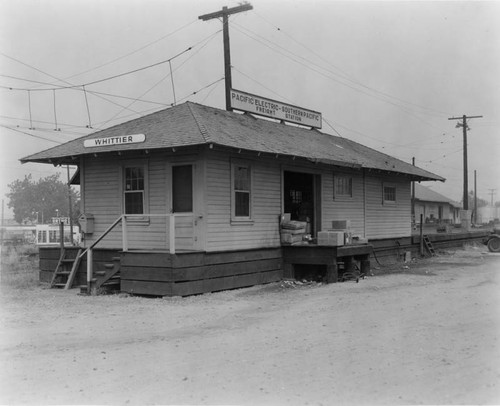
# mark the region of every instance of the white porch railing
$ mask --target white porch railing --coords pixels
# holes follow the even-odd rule
[[[176,233],[176,217],[191,217],[193,220],[193,228],[194,230],[195,219],[201,219],[201,216],[196,216],[191,213],[171,213],[169,214],[124,214],[119,217],[88,247],[79,255],[79,259],[86,255],[87,255],[87,286],[90,292],[90,288],[93,277],[93,250],[99,242],[101,242],[115,227],[121,223],[122,227],[122,251],[129,251],[129,237],[128,232],[130,224],[127,219],[135,219],[135,221],[146,218],[167,218],[165,232],[168,252],[172,254],[176,254],[176,245],[175,241]]]

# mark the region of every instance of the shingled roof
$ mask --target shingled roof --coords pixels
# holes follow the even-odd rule
[[[214,145],[250,151],[302,158],[317,162],[341,166],[372,169],[408,175],[417,180],[437,180],[444,181],[444,178],[395,158],[347,139],[324,133],[320,131],[287,125],[268,120],[256,118],[252,115],[230,112],[190,102],[186,102],[180,105],[132,120],[91,134],[41,152],[22,158],[20,162],[71,163],[71,157],[88,154],[137,150],[150,150],[205,145]],[[145,141],[140,143],[85,148],[83,141],[98,138],[116,137],[132,134],[145,134]]]
[[[426,186],[416,183],[415,186],[415,199],[420,201],[442,203],[447,203],[457,208],[462,208],[461,204],[437,192],[432,190]]]

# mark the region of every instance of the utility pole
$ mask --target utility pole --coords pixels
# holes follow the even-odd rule
[[[3,254],[4,234],[4,201],[2,198],[1,218],[0,240],[0,280],[4,279],[3,278],[3,268],[2,270]]]
[[[496,193],[496,189],[488,189],[489,191],[489,193],[491,197],[491,207],[493,207],[493,202],[494,196]]]
[[[225,86],[226,108],[227,111],[232,111],[231,104],[231,94],[230,94],[232,86],[231,70],[230,47],[228,17],[229,15],[250,10],[254,8],[250,3],[246,3],[239,6],[228,9],[225,5],[220,12],[219,11],[199,16],[198,18],[204,21],[222,17],[223,27],[224,64],[225,70]]]
[[[484,116],[468,116],[464,115],[461,117],[456,117],[448,118],[448,120],[462,120],[462,123],[458,122],[456,128],[463,127],[463,209],[468,211],[468,174],[467,151],[467,130],[468,128],[467,123],[467,119],[477,118],[481,118]]]
[[[414,226],[416,222],[415,213],[415,183],[414,180],[411,184],[411,216],[413,224]],[[415,157],[412,157],[412,165],[415,166]]]
[[[474,171],[474,210],[473,219],[474,219],[473,223],[477,224],[478,223],[477,220],[477,173],[475,169]]]

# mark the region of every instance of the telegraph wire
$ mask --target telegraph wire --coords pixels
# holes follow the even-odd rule
[[[379,94],[399,101],[403,103],[407,104],[432,112],[441,116],[448,115],[447,113],[424,106],[402,99],[366,85],[359,81],[354,79],[346,72],[326,59],[309,47],[295,39],[295,38],[283,30],[279,27],[274,25],[256,12],[254,12],[257,16],[263,20],[278,31],[289,38],[296,43],[317,57],[328,65],[341,72],[342,72],[343,76],[330,71],[330,73],[337,75],[353,83]],[[315,65],[323,69],[328,70],[318,65],[313,63]],[[272,43],[273,42],[261,36],[265,40],[266,40]],[[286,51],[293,54],[295,54],[290,51]],[[274,45],[279,46],[278,43]],[[254,33],[255,35],[259,34]]]
[[[86,89],[86,92],[90,94],[107,96],[117,98],[127,99],[131,100],[135,100],[136,98],[119,95],[93,90]],[[37,83],[46,84],[50,85],[50,83],[46,82],[35,81],[27,79],[0,74],[2,76],[10,77],[17,80],[22,80]],[[146,103],[156,104],[165,106],[169,106],[171,104],[160,102],[140,99],[138,101]],[[17,89],[10,87],[0,85],[0,88],[11,90],[25,90],[23,89]],[[82,91],[83,93],[83,89],[79,88],[72,88],[71,90]],[[116,104],[121,107],[123,106]],[[63,88],[58,88],[61,89]]]
[[[27,130],[37,132],[44,132],[49,133],[55,135],[59,135],[64,137],[66,135],[77,136],[81,137],[82,136],[89,135],[87,134],[74,131],[62,130],[57,130],[57,131],[52,128],[48,128],[42,127],[31,128],[26,126],[12,124],[8,124],[4,123],[3,126],[5,127],[19,129]],[[67,137],[66,140],[68,140]]]
[[[178,32],[197,22],[197,19],[196,19],[188,23],[181,27],[165,35],[160,38],[149,43],[139,48],[124,55],[102,64],[98,66],[79,73],[71,76],[65,79],[71,79],[77,76],[80,76],[89,72],[96,70],[125,58],[143,50],[148,47],[153,45]]]
[[[67,83],[71,86],[61,86],[56,88],[44,89],[25,89],[10,87],[7,89],[12,90],[35,90],[40,91],[68,89],[77,89],[83,91],[87,108],[87,113],[89,120],[89,128],[93,127],[92,126],[90,118],[90,114],[85,86],[91,84],[95,84],[121,76],[129,74],[168,62],[205,42],[195,53],[193,56],[197,54],[202,49],[222,30],[217,30],[217,31],[188,48],[182,52],[169,59],[137,69],[111,77],[91,82],[81,85],[71,85],[68,81]],[[140,113],[129,108],[137,99],[133,99],[136,100],[127,106],[123,106],[111,100],[96,94],[96,97],[98,97],[122,108],[122,109],[118,114],[125,109],[131,111],[136,114],[140,115]],[[30,65],[24,63],[14,58],[12,58],[2,53],[1,54],[22,64],[30,67],[45,74],[58,80],[63,81]],[[179,69],[184,63],[191,58],[189,58],[175,70]],[[5,77],[9,75],[1,75]],[[30,115],[31,117],[31,110]]]
[[[21,133],[32,137],[48,141],[53,142],[59,144],[63,143],[62,142],[53,140],[51,139],[40,136],[33,134],[28,133],[24,131],[19,130],[11,127],[0,124],[0,127],[5,128],[9,130]]]
[[[5,53],[0,52],[0,56],[1,55],[16,62],[21,64],[34,70],[39,72],[56,80],[61,82],[65,82],[65,81],[58,78],[35,67],[19,60],[10,56],[5,54]],[[31,89],[18,89],[21,90],[33,90]]]
[[[0,118],[22,121],[30,121],[29,119],[16,117],[1,115],[0,114]],[[80,125],[75,125],[64,123],[59,123],[60,126],[72,128],[80,128],[85,129],[88,127]],[[52,124],[52,122],[39,120],[33,120],[33,123]],[[35,128],[36,131],[39,128]]]
[[[273,51],[278,53],[285,57],[326,78],[365,95],[394,106],[402,110],[402,111],[429,126],[436,128],[433,124],[425,121],[419,117],[406,106],[394,102],[387,99],[390,97],[394,98],[394,97],[387,95],[383,98],[374,94],[368,92],[364,90],[357,88],[350,84],[328,75],[313,67],[315,66],[329,73],[330,75],[339,76],[339,75],[311,62],[300,56],[266,39],[265,40],[278,47],[283,49],[293,56],[291,56],[277,49],[272,48],[271,46],[256,38],[244,31],[235,27],[235,29],[244,35],[253,40],[260,43]],[[246,28],[242,27],[243,29],[252,33],[254,35],[261,36]],[[365,87],[373,92],[374,90],[363,85]],[[314,66],[310,66],[306,63],[310,63]],[[426,114],[423,112],[417,112],[421,114]],[[425,107],[420,107],[425,109]],[[302,60],[307,62],[300,61]],[[354,82],[355,84],[360,85]]]
[[[15,90],[38,91],[48,91],[57,90],[72,89],[92,85],[106,81],[115,79],[124,76],[131,74],[167,63],[174,59],[191,50],[194,47],[188,47],[188,48],[172,57],[168,59],[135,69],[107,77],[89,82],[83,84],[64,86],[59,86],[55,88],[37,88],[25,89],[12,87],[10,90]],[[0,75],[9,77],[11,76],[5,75]]]
[[[203,104],[208,97],[218,88],[220,83],[224,78],[220,78],[215,84],[215,85],[207,94],[201,101],[200,104]]]
[[[171,74],[165,76],[157,82],[151,87],[137,98],[130,103],[120,111],[118,112],[111,118],[102,124],[99,128],[101,128],[109,122],[116,118],[123,110],[128,109],[131,105],[135,103],[142,97],[148,93],[162,82],[168,78]],[[172,71],[175,72],[178,70],[192,58],[196,55],[206,46],[213,40],[218,33],[223,30],[219,30],[207,38],[204,39],[205,43],[201,46],[189,57],[182,63]],[[196,44],[199,45],[202,41]],[[192,50],[192,47],[188,48]],[[140,113],[136,113],[140,115]]]
[[[1,86],[10,90],[28,91],[26,90],[35,91],[45,91],[69,89],[73,89],[92,85],[124,76],[135,73],[167,63],[181,56],[185,53],[190,51],[204,42],[208,42],[212,39],[223,30],[219,30],[201,40],[170,58],[138,68],[96,80],[80,84],[76,84],[74,85],[62,79],[58,79],[53,76],[38,69],[22,62],[14,58],[12,58],[0,52],[0,54],[5,56],[31,68],[58,80],[59,81],[66,82],[66,86],[60,86],[48,88],[22,88]],[[20,78],[9,75],[0,74],[0,76],[42,84],[54,85],[53,84],[32,80]],[[207,44],[205,43],[202,47],[203,47]]]

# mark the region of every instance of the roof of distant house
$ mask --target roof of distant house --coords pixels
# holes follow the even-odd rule
[[[415,199],[421,201],[441,203],[447,203],[457,208],[461,208],[462,206],[461,204],[439,193],[434,191],[427,187],[418,183],[415,183]]]
[[[186,102],[180,105],[153,113],[88,135],[21,159],[21,162],[37,162],[57,164],[74,164],[74,158],[81,155],[122,151],[163,149],[205,145],[226,147],[262,153],[308,159],[315,162],[341,166],[370,169],[409,175],[412,179],[423,180],[436,180],[445,181],[442,177],[385,154],[342,137],[335,136],[319,131],[258,118],[253,115],[227,111],[190,102]],[[99,138],[118,137],[133,134],[145,134],[145,141],[138,143],[116,145],[100,146],[89,148],[84,146],[84,141]]]

